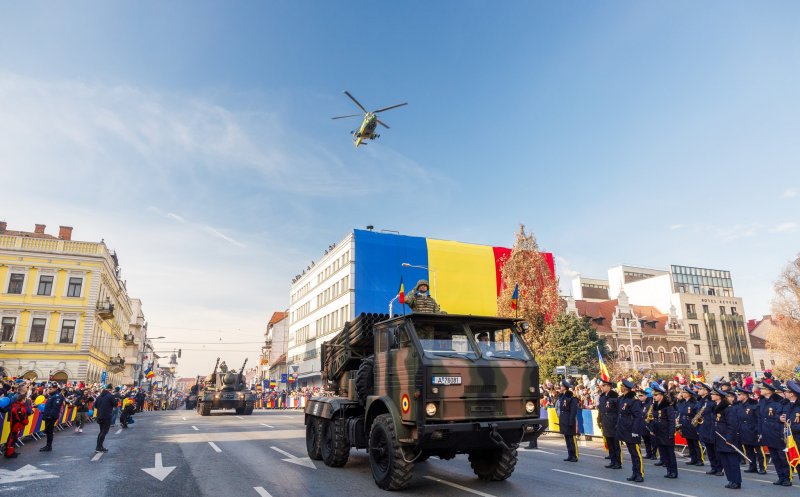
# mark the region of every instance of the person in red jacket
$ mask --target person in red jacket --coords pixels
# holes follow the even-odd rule
[[[18,389],[17,395],[9,409],[10,432],[6,443],[6,447],[4,457],[9,458],[16,458],[19,454],[15,446],[19,439],[19,435],[28,423],[28,418],[32,412],[31,412],[26,403],[26,399],[28,384],[21,384]]]

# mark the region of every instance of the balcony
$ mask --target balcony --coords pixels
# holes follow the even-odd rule
[[[123,338],[125,344],[128,345],[134,345],[135,343],[135,336],[132,334],[125,334]]]
[[[271,348],[272,346],[272,339],[266,339],[265,342],[265,348]]]
[[[698,314],[695,312],[687,312],[686,318],[689,319],[694,319],[694,320],[698,319]]]
[[[115,310],[114,304],[109,301],[98,303],[96,311],[98,316],[102,319],[113,319]]]
[[[118,355],[116,357],[112,357],[109,362],[109,370],[113,373],[118,373],[124,370],[125,364],[125,359]]]

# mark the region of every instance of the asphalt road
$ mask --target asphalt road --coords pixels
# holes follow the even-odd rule
[[[28,442],[17,460],[0,460],[0,495],[149,497],[162,496],[232,496],[277,497],[318,496],[323,497],[386,496],[372,481],[366,452],[353,450],[345,468],[328,468],[320,461],[306,459],[302,413],[292,411],[256,411],[250,416],[236,416],[231,412],[202,417],[191,411],[139,413],[128,430],[112,429],[105,442],[110,451],[100,457],[93,452],[98,426],[90,424],[81,435],[68,430],[56,434],[53,453],[38,453],[43,441]],[[516,471],[509,480],[502,482],[482,482],[474,476],[465,455],[450,461],[434,459],[416,465],[414,479],[404,495],[511,497],[534,495],[616,497],[654,495],[702,496],[731,494],[742,496],[786,495],[800,497],[800,483],[790,488],[772,486],[776,475],[745,475],[743,490],[735,491],[725,489],[726,478],[705,475],[702,467],[687,469],[679,457],[679,480],[663,479],[664,470],[646,462],[644,484],[631,484],[625,480],[631,471],[605,469],[604,452],[599,442],[581,442],[579,463],[562,462],[565,452],[562,439],[554,434],[540,438],[539,450],[521,452]],[[156,468],[159,457],[164,469]]]

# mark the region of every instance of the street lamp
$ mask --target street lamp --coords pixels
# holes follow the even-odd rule
[[[433,277],[433,286],[432,284],[434,299],[437,299],[437,293],[436,295],[437,290],[436,279],[436,271],[434,268],[430,268],[425,266],[417,265],[413,265],[405,262],[400,265],[404,267],[416,268],[426,270],[432,273]]]

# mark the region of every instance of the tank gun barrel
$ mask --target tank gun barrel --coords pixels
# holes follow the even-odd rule
[[[245,358],[244,362],[240,370],[239,369],[238,379],[238,383],[242,383],[243,381],[243,375],[246,363],[247,363],[248,358]]]
[[[216,376],[220,360],[220,358],[219,356],[216,360],[215,366],[211,376],[212,380],[213,383],[216,384]]]

